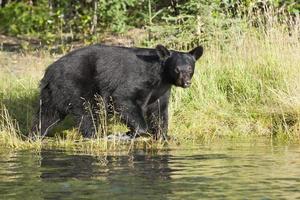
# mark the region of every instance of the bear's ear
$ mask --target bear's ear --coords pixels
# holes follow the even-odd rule
[[[160,45],[160,44],[156,46],[156,50],[158,57],[159,55],[160,60],[166,60],[169,56],[170,58],[171,53],[167,48],[162,45]]]
[[[204,51],[202,46],[199,46],[195,48],[189,52],[195,59],[196,61],[202,56],[203,52]]]

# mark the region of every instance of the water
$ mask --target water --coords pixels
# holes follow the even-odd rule
[[[120,154],[104,156],[93,156],[59,150],[43,150],[39,153],[28,151],[0,151],[0,199],[110,199],[225,199],[300,199],[300,145],[271,145],[270,142],[250,143],[229,142],[228,144],[221,144],[203,145],[193,150],[175,150],[152,153],[140,151],[127,155]]]

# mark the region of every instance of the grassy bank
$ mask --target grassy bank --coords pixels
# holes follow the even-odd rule
[[[170,134],[175,139],[170,141],[171,145],[187,143],[196,143],[205,140],[209,140],[221,136],[256,136],[275,137],[281,140],[300,141],[300,64],[299,19],[295,18],[291,24],[273,23],[267,28],[261,29],[248,26],[244,27],[240,24],[235,28],[216,34],[213,39],[206,43],[205,53],[198,63],[191,89],[174,88],[170,106]],[[109,142],[104,139],[84,140],[72,127],[72,120],[67,120],[53,132],[56,137],[44,140],[31,141],[27,138],[38,95],[38,83],[42,76],[45,68],[62,55],[51,55],[46,52],[41,52],[14,53],[0,52],[0,145],[14,148],[39,148],[43,145],[50,147],[81,148],[86,151],[99,150],[129,150],[133,148],[158,149],[164,148],[164,143],[160,141],[142,140],[132,143],[123,144],[118,141]],[[108,133],[119,131],[120,126],[113,122],[108,125]],[[184,38],[180,38],[184,41],[176,46],[174,42],[167,45],[177,49],[185,49]],[[154,41],[150,41],[149,46],[163,42],[158,39]]]

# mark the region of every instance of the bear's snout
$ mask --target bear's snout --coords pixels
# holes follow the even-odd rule
[[[185,82],[184,81],[183,87],[186,88],[190,86],[191,85],[191,81],[189,80]]]
[[[176,83],[177,86],[185,88],[189,87],[191,84],[191,78],[189,73],[187,73],[181,72],[178,77]]]

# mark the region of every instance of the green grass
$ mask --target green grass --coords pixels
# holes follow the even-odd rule
[[[239,134],[251,134],[273,136],[279,134],[283,134],[294,139],[299,137],[300,102],[299,89],[300,84],[299,75],[299,70],[300,56],[296,52],[300,51],[299,41],[296,37],[293,41],[283,33],[280,40],[274,41],[268,41],[268,38],[259,39],[249,34],[245,33],[242,37],[234,36],[237,41],[233,41],[229,43],[221,50],[216,47],[209,47],[198,66],[198,71],[194,78],[193,87],[189,90],[184,91],[178,90],[173,93],[173,102],[171,109],[173,114],[172,120],[176,127],[172,127],[173,132],[181,135],[186,132],[188,137],[196,138],[204,136]]]
[[[243,31],[232,31],[229,38],[222,40],[222,33],[219,34],[219,38],[206,44],[204,55],[197,64],[196,70],[191,89],[174,88],[169,109],[170,115],[170,134],[173,138],[167,146],[165,142],[144,139],[131,143],[121,143],[117,141],[109,142],[101,137],[91,140],[85,140],[77,133],[76,129],[72,129],[72,120],[66,120],[56,131],[56,137],[43,140],[32,141],[27,138],[38,95],[38,83],[42,76],[45,68],[60,56],[54,56],[44,52],[21,54],[0,52],[0,141],[1,145],[13,148],[26,148],[59,147],[74,149],[80,149],[87,152],[118,151],[129,151],[135,148],[141,148],[151,150],[155,149],[176,148],[180,144],[196,144],[202,141],[209,141],[221,137],[252,137],[261,136],[275,138],[281,141],[300,142],[300,46],[299,37],[300,27],[298,23],[289,27],[276,24],[264,31],[248,27]],[[103,120],[101,124],[105,126],[105,134],[125,129],[113,119],[109,121]]]

